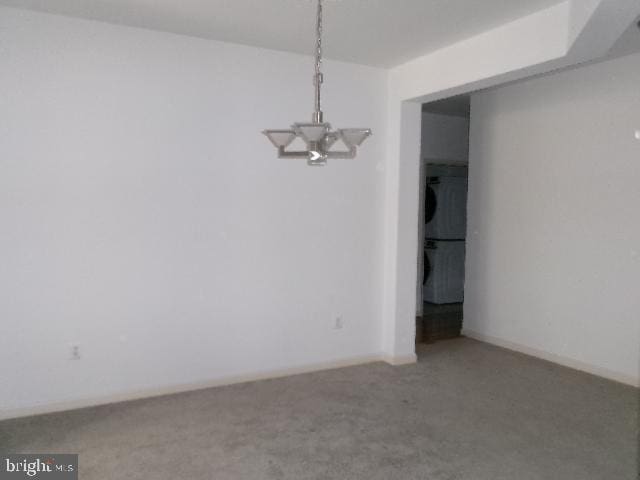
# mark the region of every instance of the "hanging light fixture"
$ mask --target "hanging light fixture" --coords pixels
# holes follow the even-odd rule
[[[332,131],[329,123],[324,122],[321,106],[321,86],[323,82],[323,75],[321,71],[322,61],[322,17],[323,11],[322,0],[318,0],[317,5],[316,43],[314,84],[315,90],[315,110],[310,123],[299,122],[293,124],[290,129],[274,130],[268,130],[262,131],[278,150],[278,158],[306,158],[309,166],[325,166],[328,159],[352,159],[356,157],[357,149],[372,133],[370,129],[364,128],[349,128]],[[296,138],[301,138],[305,143],[308,149],[301,151],[287,151],[286,149]],[[330,149],[338,140],[342,141],[349,150],[343,151],[331,151]]]

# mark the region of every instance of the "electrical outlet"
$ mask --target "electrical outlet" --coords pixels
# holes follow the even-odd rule
[[[78,360],[81,358],[80,347],[80,346],[76,344],[72,344],[70,347],[70,359],[73,360]]]
[[[344,328],[344,321],[342,317],[340,316],[339,316],[335,318],[333,329],[336,330],[340,330]]]

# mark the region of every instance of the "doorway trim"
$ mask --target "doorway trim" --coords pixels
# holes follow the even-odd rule
[[[421,114],[421,104],[487,88],[568,67],[604,56],[640,12],[640,7],[635,0],[590,0],[581,2],[565,2],[535,13],[394,68],[388,74],[388,137],[385,167],[385,196],[382,289],[382,349],[388,361],[416,359],[415,348],[416,279],[417,275]]]

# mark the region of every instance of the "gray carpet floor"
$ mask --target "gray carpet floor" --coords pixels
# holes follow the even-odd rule
[[[26,453],[80,453],[80,479],[229,480],[249,479],[512,480],[636,480],[638,476],[638,390],[467,339],[458,339],[420,347],[418,364],[395,368],[381,363],[218,388],[0,423],[0,451]]]

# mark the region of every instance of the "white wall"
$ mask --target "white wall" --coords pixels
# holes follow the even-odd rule
[[[312,108],[312,58],[118,26],[0,8],[0,323],[0,415],[19,414],[33,407],[97,400],[180,385],[330,363],[364,360],[381,352],[382,236],[387,75],[384,70],[326,61],[325,113],[336,126],[368,126],[375,132],[355,161],[333,161],[325,169],[308,168],[305,161],[281,160],[260,131],[310,119]],[[69,360],[71,343],[80,345],[82,360]],[[332,330],[337,315],[344,319],[343,330]]]
[[[640,142],[635,136],[640,130],[640,56],[631,56],[472,95],[465,327],[467,334],[635,385],[639,384],[640,344],[640,226],[638,211],[640,204]]]
[[[416,281],[418,249],[418,227],[420,135],[419,128],[421,117],[420,104],[487,88],[600,58],[613,46],[617,39],[640,14],[640,3],[636,0],[568,0],[561,3],[396,67],[389,72],[387,159],[385,165],[385,282],[383,310],[384,349],[391,355],[410,357],[415,350]]]
[[[422,160],[445,160],[462,163],[468,163],[469,146],[468,142],[469,130],[469,119],[465,117],[428,113],[430,112],[423,112],[422,117],[422,130],[421,153]]]

